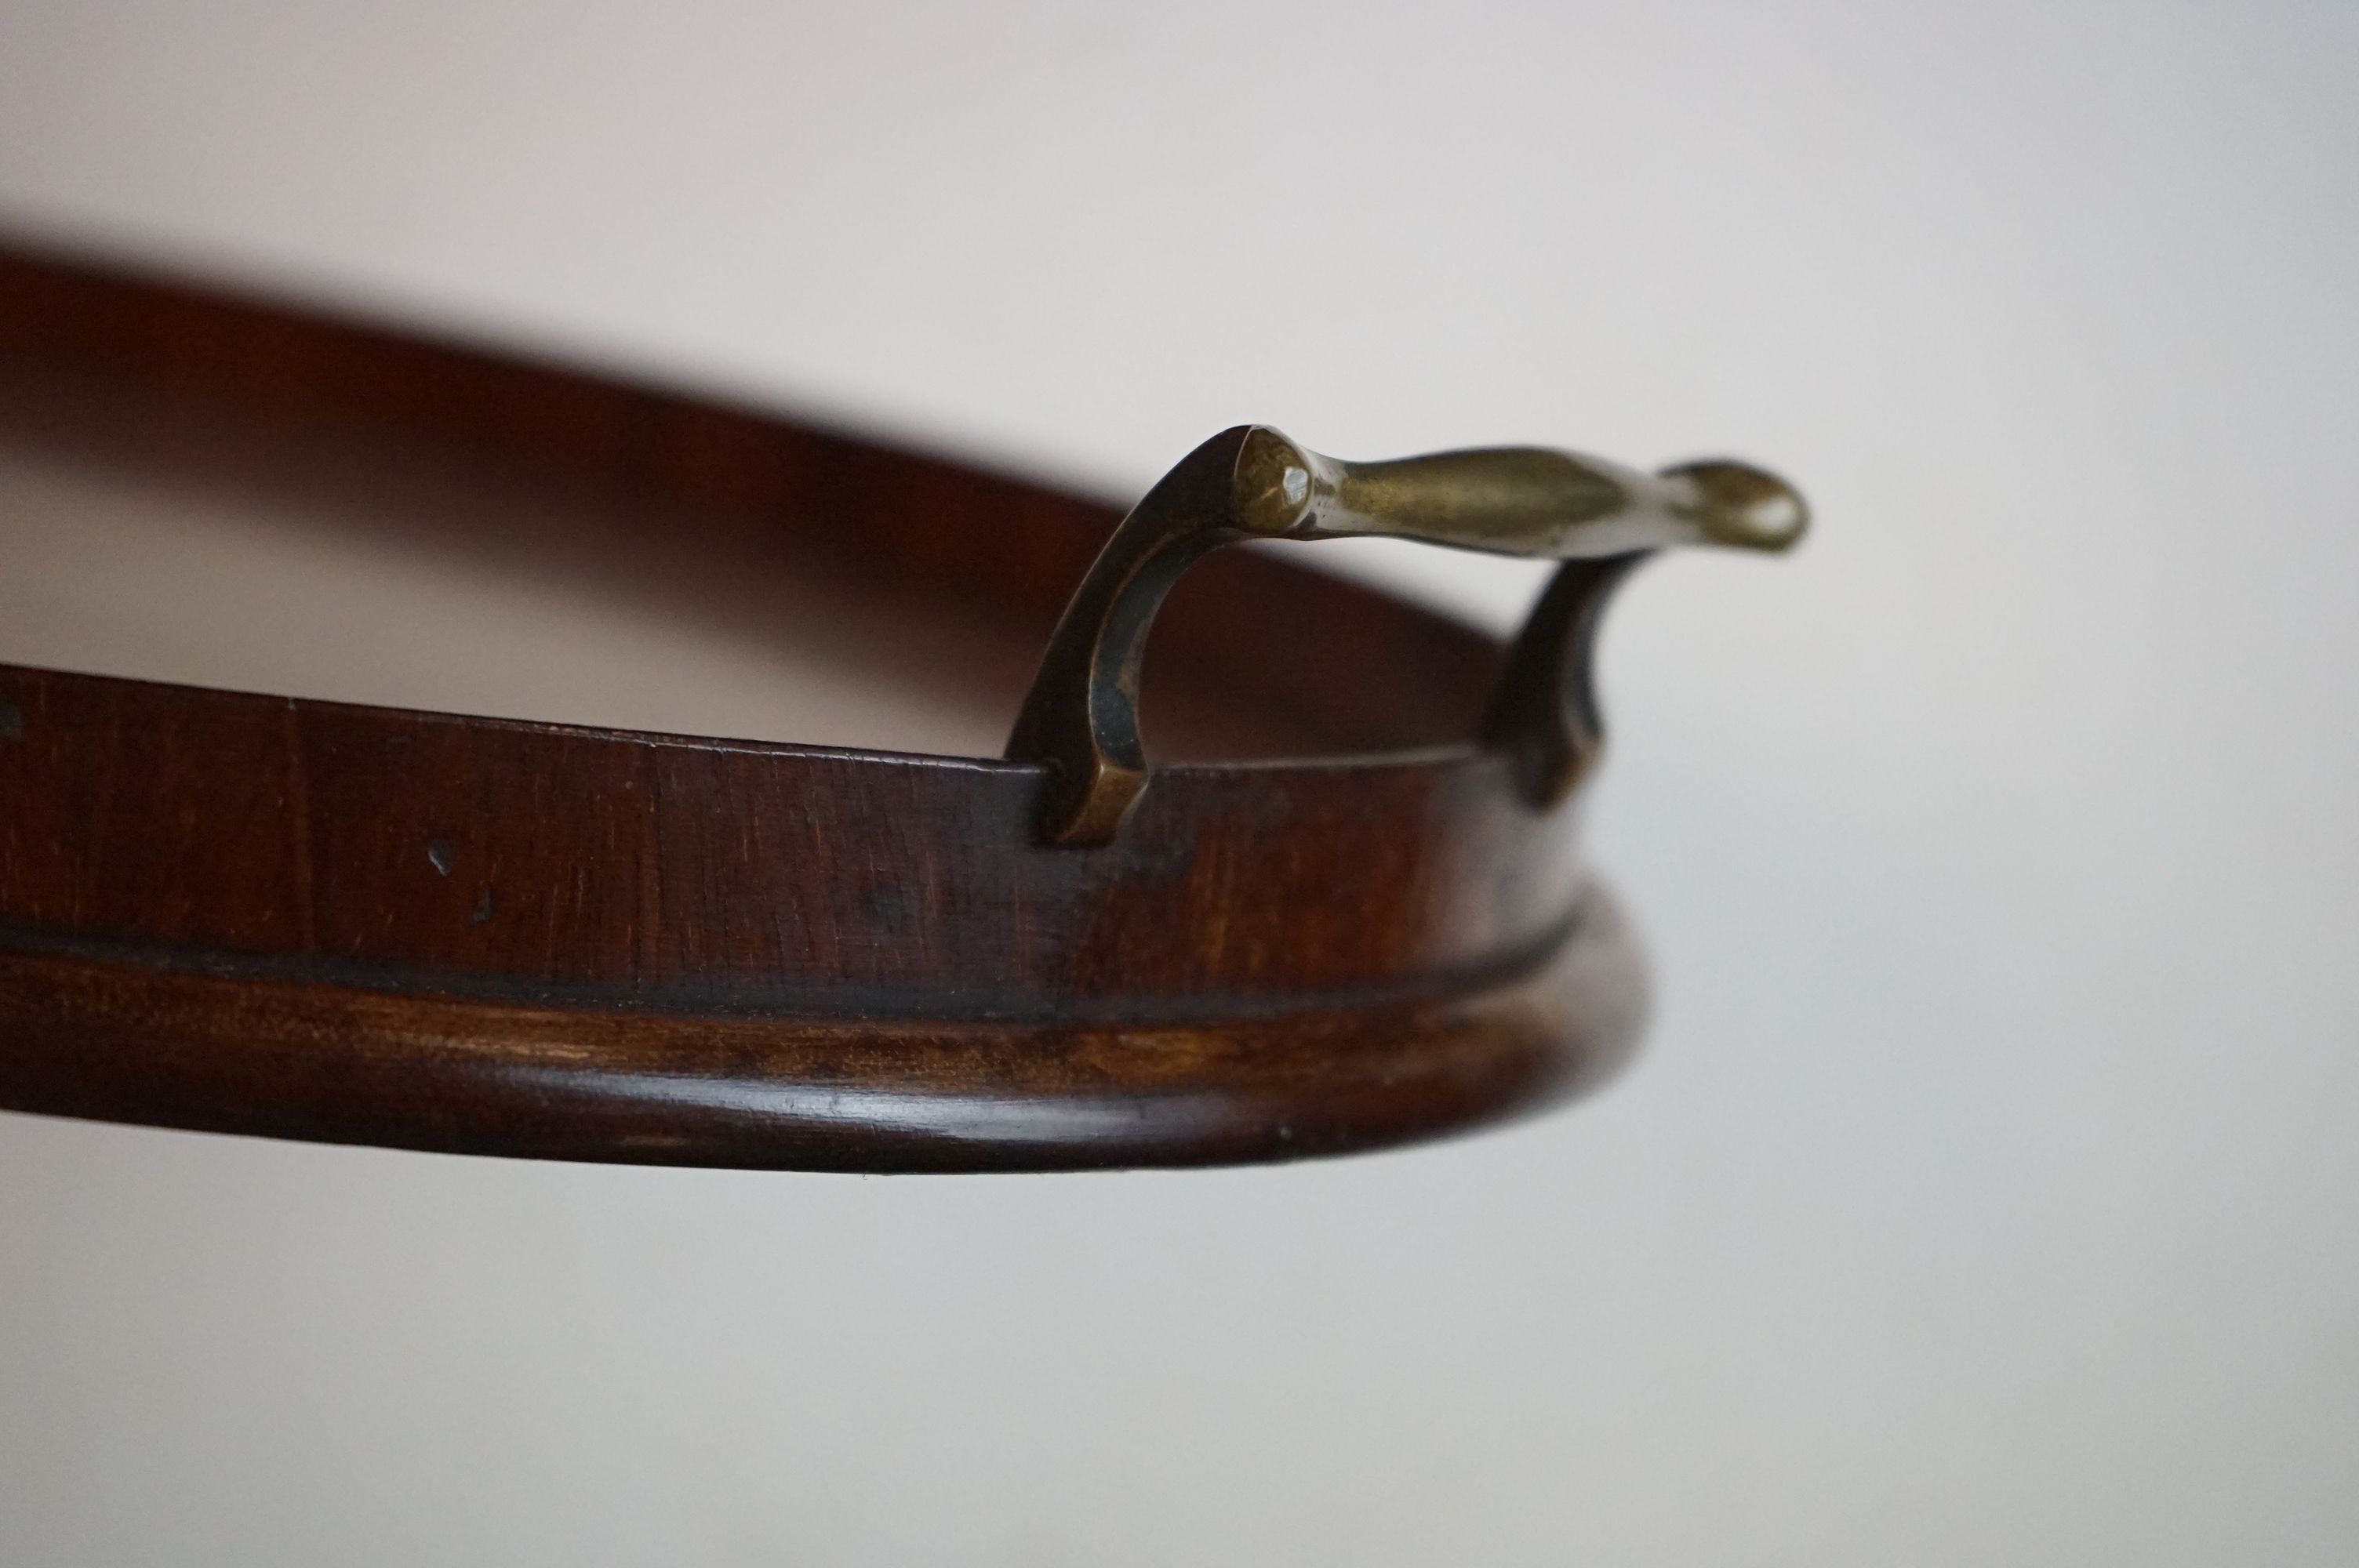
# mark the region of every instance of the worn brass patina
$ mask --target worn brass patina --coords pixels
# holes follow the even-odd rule
[[[1147,781],[1136,715],[1146,634],[1163,599],[1184,568],[1206,552],[1244,539],[1392,536],[1473,550],[1567,561],[1524,628],[1480,730],[1484,741],[1516,756],[1531,799],[1550,806],[1570,791],[1593,762],[1602,737],[1587,677],[1587,648],[1604,600],[1641,558],[1668,545],[1708,545],[1771,551],[1787,549],[1807,530],[1808,509],[1794,489],[1766,470],[1733,461],[1691,462],[1650,474],[1603,460],[1541,448],[1478,449],[1384,462],[1353,463],[1315,454],[1265,426],[1225,430],[1190,453],[1153,488],[1118,527],[1063,613],[1021,712],[1006,755],[1049,764],[1040,829],[1050,841],[1081,847],[1110,842]]]

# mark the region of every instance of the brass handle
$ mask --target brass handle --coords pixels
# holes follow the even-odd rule
[[[1040,827],[1051,842],[1084,846],[1109,842],[1147,781],[1136,710],[1146,634],[1163,599],[1184,567],[1210,550],[1245,539],[1387,535],[1485,552],[1569,560],[1519,639],[1482,728],[1486,742],[1524,755],[1528,789],[1542,801],[1561,797],[1595,753],[1597,728],[1583,671],[1572,672],[1605,598],[1638,559],[1662,546],[1694,543],[1780,551],[1800,538],[1809,519],[1801,497],[1775,475],[1737,462],[1699,462],[1651,474],[1593,458],[1543,449],[1473,449],[1385,462],[1353,463],[1313,454],[1266,426],[1228,429],[1199,447],[1155,485],[1112,535],[1060,619],[1005,754],[1050,767]]]

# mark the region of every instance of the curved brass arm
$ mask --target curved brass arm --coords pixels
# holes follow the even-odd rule
[[[1804,533],[1808,510],[1789,485],[1761,470],[1724,460],[1688,464],[1652,475],[1601,460],[1543,449],[1473,449],[1385,462],[1353,463],[1313,454],[1269,427],[1242,426],[1207,440],[1156,484],[1112,535],[1060,620],[1006,751],[1007,758],[1050,765],[1041,827],[1052,842],[1085,846],[1109,842],[1147,779],[1135,714],[1146,634],[1165,595],[1184,567],[1210,550],[1244,539],[1386,535],[1494,553],[1591,562],[1637,557],[1665,546],[1694,543],[1780,551]],[[1552,800],[1569,788],[1595,749],[1595,723],[1583,676],[1568,696],[1566,655],[1583,652],[1604,596],[1625,573],[1627,561],[1613,569],[1567,569],[1520,641],[1483,727],[1486,741],[1531,753],[1534,795]],[[1587,730],[1536,747],[1528,729],[1551,712],[1555,727]]]

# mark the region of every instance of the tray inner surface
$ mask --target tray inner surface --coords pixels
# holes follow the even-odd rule
[[[954,469],[930,511],[842,480],[785,503],[708,504],[643,482],[470,440],[436,439],[184,387],[157,388],[100,367],[0,357],[0,662],[293,696],[617,728],[868,749],[995,756],[1063,598],[1115,513],[989,479],[963,495]],[[1284,560],[1233,552],[1201,564],[1175,596],[1154,641],[1144,713],[1158,760],[1315,755],[1422,746],[1462,740],[1479,705],[1493,655],[1483,638]],[[997,552],[996,570],[962,567]]]

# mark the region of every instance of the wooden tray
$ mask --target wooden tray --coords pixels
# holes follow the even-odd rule
[[[1226,431],[1192,453],[1130,516],[992,472],[718,404],[15,248],[0,247],[0,510],[137,554],[240,508],[496,570],[516,568],[759,647],[768,730],[822,744],[716,739],[426,712],[0,665],[0,1107],[155,1125],[527,1157],[868,1171],[977,1171],[1262,1161],[1374,1148],[1527,1111],[1599,1082],[1632,1046],[1642,1009],[1642,970],[1614,903],[1578,865],[1576,786],[1597,749],[1587,642],[1606,593],[1648,548],[1684,538],[1780,546],[1801,531],[1800,503],[1757,470],[1699,464],[1656,478],[1561,454],[1493,451],[1373,466],[1334,464],[1260,428]],[[1380,531],[1571,559],[1513,650],[1398,600],[1225,542]],[[366,661],[336,637],[266,649],[297,691],[367,682]],[[1146,742],[1135,722],[1148,621]]]

